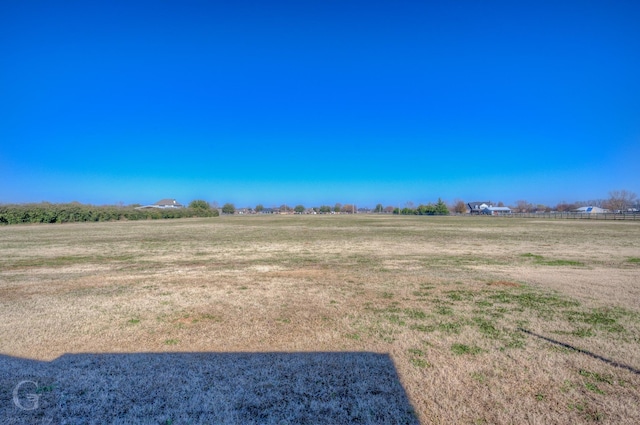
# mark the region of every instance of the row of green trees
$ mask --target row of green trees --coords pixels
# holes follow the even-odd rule
[[[406,207],[401,209],[397,208],[394,209],[393,214],[410,215],[449,215],[450,212],[448,206],[439,198],[437,203],[435,204],[430,203],[426,205],[420,205],[416,208]]]
[[[379,203],[373,211],[375,213],[382,213],[406,215],[450,215],[449,207],[439,198],[436,204],[431,203],[415,207],[410,202],[406,207],[401,209],[397,207],[390,206],[384,207]],[[304,205],[299,204],[292,208],[286,205],[282,205],[278,208],[273,208],[278,212],[296,213],[301,214],[311,209],[316,213],[324,214],[335,213],[356,213],[357,209],[355,205],[349,204],[343,205],[337,202],[334,206],[324,205],[307,209]],[[227,203],[221,209],[223,214],[233,214],[237,211],[233,203]],[[462,201],[458,201],[461,206],[456,205],[454,211],[463,213],[466,212],[466,206]],[[249,207],[248,212],[262,213],[265,209],[262,204],[258,204],[253,210]]]
[[[218,209],[211,209],[207,201],[195,200],[190,203],[188,208],[171,208],[161,209],[157,208],[137,209],[132,206],[125,207],[117,206],[96,206],[78,203],[58,204],[47,203],[0,205],[0,225],[28,223],[57,223],[80,222],[101,222],[106,221],[164,219],[194,217],[214,217],[219,215]]]

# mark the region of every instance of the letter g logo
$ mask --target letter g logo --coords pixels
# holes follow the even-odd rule
[[[21,388],[33,387],[34,391],[37,390],[38,386],[37,382],[28,380],[20,381],[13,390],[13,402],[19,409],[28,411],[37,409],[39,404],[39,395],[36,393],[27,393],[24,397],[28,402],[24,404],[22,403],[26,400],[21,400],[21,396],[20,392]]]

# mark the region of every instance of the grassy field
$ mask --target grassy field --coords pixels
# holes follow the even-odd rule
[[[228,353],[375,352],[389,355],[420,423],[567,423],[640,424],[640,222],[622,222],[518,219],[479,217],[265,216],[59,225],[10,226],[0,228],[0,354],[47,361],[68,353]]]

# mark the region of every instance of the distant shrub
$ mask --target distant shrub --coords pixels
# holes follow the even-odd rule
[[[227,203],[223,205],[222,209],[222,213],[225,214],[234,214],[235,212],[235,208],[234,204],[230,203]]]
[[[44,202],[37,204],[20,204],[0,205],[0,225],[32,223],[57,223],[80,222],[98,222],[124,220],[166,219],[192,217],[216,217],[220,214],[217,209],[204,208],[200,203],[197,208],[137,209],[132,207],[106,206],[96,206],[77,203],[55,204]]]
[[[208,202],[204,200],[194,200],[190,202],[188,207],[192,209],[196,209],[209,210],[210,206]]]

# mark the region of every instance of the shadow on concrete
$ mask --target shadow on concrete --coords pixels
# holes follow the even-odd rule
[[[572,346],[572,345],[543,336],[523,328],[518,328],[518,330],[529,335],[534,336],[541,339],[560,346],[586,355],[604,362],[610,365],[624,369],[636,374],[640,375],[640,370],[628,365],[620,363],[589,351],[576,347]]]
[[[67,354],[49,363],[0,355],[0,424],[112,423],[127,424],[199,424],[203,423],[224,424],[417,424],[418,420],[399,380],[394,364],[388,355],[368,352],[315,352],[311,353],[142,353],[120,354]]]

